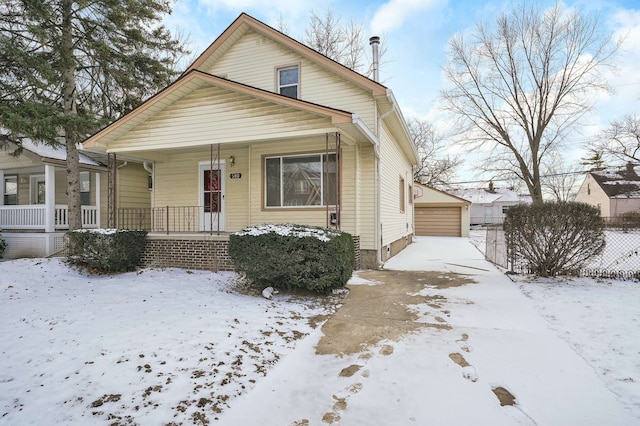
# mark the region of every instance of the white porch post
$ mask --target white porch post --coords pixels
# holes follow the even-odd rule
[[[99,172],[95,172],[95,186],[96,208],[96,219],[97,225],[100,229],[102,227],[101,224],[100,216],[101,206],[100,178],[100,174]]]
[[[55,232],[55,170],[54,166],[46,164],[45,167],[45,232]]]
[[[4,174],[4,170],[1,170],[0,168],[0,206],[3,206],[4,204],[4,193],[5,189]]]

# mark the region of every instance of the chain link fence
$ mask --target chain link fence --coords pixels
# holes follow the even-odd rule
[[[640,279],[640,227],[608,227],[605,231],[605,239],[606,243],[604,251],[598,256],[592,259],[579,270],[570,272],[582,276],[607,278]],[[492,225],[486,227],[486,237],[485,258],[495,264],[510,271],[518,273],[529,273],[528,265],[524,259],[518,258],[511,254],[508,239],[501,225]]]

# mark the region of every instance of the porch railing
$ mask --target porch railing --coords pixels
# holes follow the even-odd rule
[[[45,230],[46,221],[46,211],[44,205],[13,205],[9,206],[0,206],[0,229],[6,229]],[[96,206],[82,206],[81,211],[83,228],[98,228],[98,212]],[[68,209],[67,205],[55,205],[54,212],[54,226],[56,230],[63,230],[69,228],[68,213]]]
[[[211,230],[216,231],[218,228],[215,213],[212,220],[205,220],[204,206],[164,206],[166,207],[143,208],[119,208],[117,215],[117,226],[122,229],[143,229],[149,232],[166,233],[190,233],[203,232]]]

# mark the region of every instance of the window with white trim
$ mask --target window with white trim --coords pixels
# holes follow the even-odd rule
[[[18,181],[16,176],[5,176],[4,178],[3,189],[4,205],[17,205]]]
[[[278,93],[282,95],[297,99],[299,92],[299,66],[294,66],[290,67],[282,68],[278,69],[277,74]]]
[[[337,188],[336,159],[335,154],[306,154],[291,156],[265,157],[265,204],[266,208],[275,207],[313,207],[331,205],[335,205]]]
[[[90,205],[90,172],[84,171],[80,173],[80,195],[81,205]]]

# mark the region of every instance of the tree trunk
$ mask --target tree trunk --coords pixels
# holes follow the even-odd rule
[[[69,230],[82,228],[79,170],[79,153],[77,147],[79,138],[75,120],[77,115],[76,102],[75,61],[73,49],[72,0],[62,0],[61,5],[62,16],[61,39],[61,56],[63,80],[62,88],[63,92],[63,113],[66,119],[65,126],[65,137],[66,149],[68,214]]]

